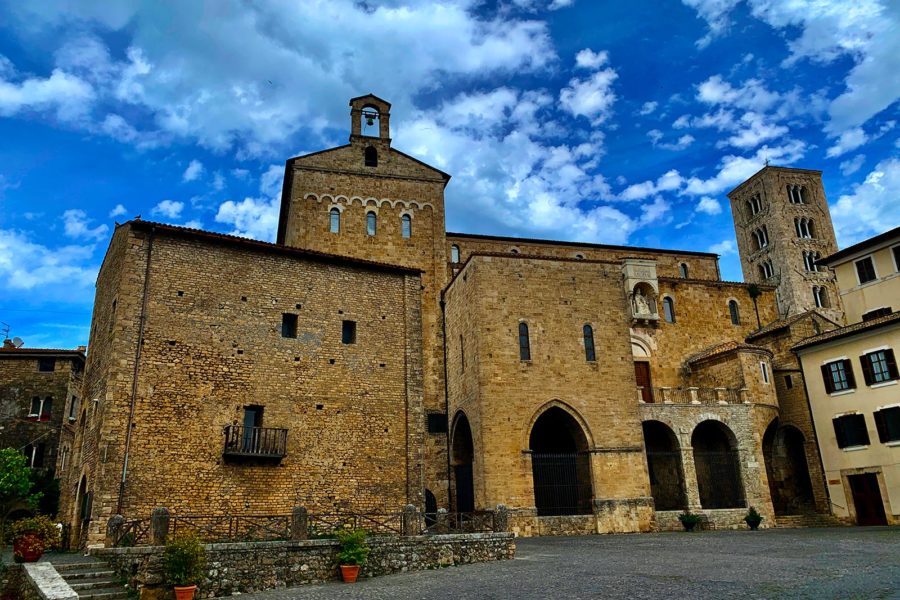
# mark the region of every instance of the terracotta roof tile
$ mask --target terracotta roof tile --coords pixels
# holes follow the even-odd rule
[[[729,353],[743,351],[759,353],[772,354],[769,350],[762,347],[733,340],[709,347],[696,354],[689,356],[684,362],[689,365]]]
[[[862,332],[893,324],[895,322],[900,323],[900,309],[890,314],[867,321],[863,321],[816,335],[805,339],[794,345],[791,349],[796,350],[808,347],[832,340],[856,334]]]

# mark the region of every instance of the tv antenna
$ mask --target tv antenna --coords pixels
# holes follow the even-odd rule
[[[2,329],[2,334],[4,339],[7,339],[10,329],[10,325],[4,322],[0,321],[0,329]]]

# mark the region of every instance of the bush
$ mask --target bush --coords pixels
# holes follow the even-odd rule
[[[366,532],[364,529],[343,529],[336,531],[337,538],[340,543],[340,550],[338,553],[338,560],[340,565],[353,565],[360,566],[364,564],[370,551],[369,547],[365,544]]]
[[[165,579],[170,585],[184,587],[198,584],[204,579],[206,567],[206,552],[205,547],[199,538],[192,534],[185,534],[178,537],[166,544],[163,558]]]
[[[31,550],[37,550],[41,552],[50,549],[57,549],[60,545],[60,533],[56,524],[48,516],[37,516],[14,521],[9,527],[10,536],[13,542],[25,540]],[[16,559],[20,561],[21,557],[17,554]]]
[[[744,519],[747,524],[752,527],[759,525],[764,518],[757,512],[755,508],[751,506],[746,515]]]
[[[687,510],[679,515],[679,519],[683,525],[688,526],[692,526],[697,524],[701,521],[702,517],[700,515],[694,514]]]

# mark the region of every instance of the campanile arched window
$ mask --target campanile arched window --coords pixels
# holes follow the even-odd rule
[[[737,301],[731,299],[728,304],[731,321],[733,325],[740,325],[740,321],[739,308]]]
[[[367,212],[367,236],[375,236],[377,231],[377,214],[373,211]]]
[[[674,300],[670,297],[666,296],[663,300],[664,317],[667,322],[671,323],[675,323],[675,317]]]
[[[364,158],[364,162],[365,166],[370,167],[377,167],[378,161],[377,150],[373,146],[369,146],[365,148]]]
[[[518,327],[520,360],[526,361],[531,360],[530,343],[528,323],[520,322]]]
[[[455,244],[451,246],[451,262],[455,264],[460,262],[460,251],[459,246]]]
[[[585,359],[589,362],[595,362],[596,360],[593,332],[592,326],[586,323],[583,327],[583,334],[585,354]]]
[[[686,263],[681,263],[680,266],[680,273],[681,277],[687,279],[689,275],[689,271],[688,266]]]
[[[337,208],[331,208],[329,215],[329,229],[331,233],[340,233],[340,210]]]
[[[403,238],[407,239],[411,238],[412,230],[411,217],[408,213],[401,216],[401,233]]]

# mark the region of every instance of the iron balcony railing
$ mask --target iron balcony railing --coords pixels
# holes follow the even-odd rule
[[[225,437],[224,456],[235,458],[253,458],[280,459],[286,456],[287,440],[288,429],[253,427],[248,427],[233,425],[228,425],[224,431]]]

